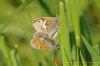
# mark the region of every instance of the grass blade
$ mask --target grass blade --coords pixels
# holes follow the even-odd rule
[[[97,52],[93,50],[95,49],[93,49],[85,38],[86,37],[82,36],[82,39],[86,47],[90,53],[93,58],[94,62],[100,62],[100,56],[97,55],[99,54],[95,53]]]
[[[9,55],[8,50],[4,40],[4,37],[2,36],[0,36],[0,49],[2,52],[5,58],[6,63],[8,66],[12,66],[12,63],[10,57],[10,53]]]
[[[69,36],[68,30],[65,29],[67,28],[66,25],[67,27],[65,14],[64,7],[64,3],[62,2],[60,2],[60,32],[61,36],[60,34],[61,44],[62,54],[63,62],[63,66],[69,66],[70,64],[69,57],[70,59],[70,52],[69,43],[69,39],[68,34]],[[66,55],[67,53],[67,57]]]
[[[80,55],[82,60],[83,66],[87,66],[87,65],[81,52],[80,50]]]

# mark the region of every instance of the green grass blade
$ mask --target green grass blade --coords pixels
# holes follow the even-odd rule
[[[80,50],[80,55],[82,60],[83,66],[87,66],[87,65],[81,52]]]
[[[15,49],[12,49],[10,53],[12,62],[14,66],[22,66],[21,62],[21,58],[19,53],[18,52],[18,45],[16,44],[14,48]]]
[[[69,35],[67,28],[66,30],[67,27],[65,14],[64,7],[64,3],[62,2],[60,2],[60,36],[61,42],[62,56],[63,62],[63,66],[69,66],[70,64],[69,57],[70,59],[70,54],[69,41],[68,35]]]
[[[94,62],[100,62],[100,56],[96,53],[97,52],[93,50],[95,49],[93,49],[85,38],[86,37],[82,36],[82,39],[86,47],[90,53],[93,58]]]
[[[8,51],[7,47],[5,43],[4,38],[3,36],[0,36],[0,49],[2,52],[5,58],[6,64],[9,66],[13,66],[11,61],[9,52]]]
[[[47,5],[43,0],[38,0],[39,3],[42,7],[47,13],[48,15],[53,16],[52,12],[51,12],[49,7]]]
[[[65,0],[65,3],[67,4],[65,4],[67,12],[69,19],[69,23],[72,23],[69,25],[72,25],[71,29],[72,28],[71,30],[74,30],[75,34],[76,45],[79,47],[80,45],[80,25],[79,21],[80,13],[81,10],[79,10],[79,4],[77,2],[79,1],[75,0]]]
[[[19,66],[17,62],[15,61],[17,61],[15,55],[15,50],[12,50],[11,53],[11,59],[13,63],[14,66]]]

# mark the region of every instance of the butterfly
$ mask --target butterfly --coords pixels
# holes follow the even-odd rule
[[[31,45],[33,48],[40,49],[46,49],[50,48],[53,49],[57,48],[58,45],[56,41],[55,40],[56,37],[59,31],[59,19],[56,17],[42,17],[38,19],[32,22],[34,23],[32,24],[36,31],[33,36],[31,40]]]

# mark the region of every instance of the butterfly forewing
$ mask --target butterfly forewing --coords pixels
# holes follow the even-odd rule
[[[45,22],[47,22],[40,19],[36,20],[38,21],[33,22],[33,26],[37,32],[46,32],[46,29]]]
[[[43,32],[44,34],[44,32],[50,35],[50,36],[54,36],[58,31],[59,27],[59,23],[57,22],[59,22],[58,18],[54,17],[43,17],[39,19],[34,22],[33,21],[33,25],[36,31],[39,32]]]

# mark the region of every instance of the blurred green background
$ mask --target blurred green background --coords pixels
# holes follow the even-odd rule
[[[52,51],[49,50],[49,51],[38,50],[31,47],[30,44],[30,40],[35,31],[32,25],[32,21],[40,17],[49,16],[55,16],[58,14],[59,10],[59,0],[0,0],[0,66],[62,66],[62,65],[64,61],[61,60],[61,52],[59,49],[55,54],[53,59],[51,59],[52,55]],[[75,6],[80,6],[80,9],[75,11],[79,13],[80,13],[79,17],[80,25],[81,32],[85,35],[90,42],[93,48],[95,48],[96,51],[97,49],[99,54],[100,52],[100,38],[99,40],[100,34],[100,2],[99,0],[77,0],[78,2],[77,4],[76,2]],[[68,14],[72,15],[71,12],[75,12],[72,10],[69,12],[67,12],[66,17]],[[75,2],[74,0],[70,0],[71,2],[71,4],[68,2],[69,3],[68,7],[69,5],[73,5],[72,3]],[[66,7],[65,10],[67,11],[67,7],[65,4],[64,6]],[[69,0],[62,0],[64,2]],[[74,8],[73,6],[73,9],[78,9],[76,8],[78,7]],[[73,21],[74,21],[74,19],[70,19]],[[66,28],[66,30],[68,29],[69,31],[69,28]],[[85,29],[81,29],[81,27],[83,28]],[[60,39],[64,40],[63,38]],[[71,7],[69,8],[70,10],[71,8]],[[61,13],[63,13],[62,11]],[[70,22],[69,20],[68,22]],[[74,24],[76,24],[75,22]],[[67,26],[66,24],[65,26]],[[81,1],[81,4],[80,2]]]
[[[46,16],[56,16],[58,1],[59,0],[49,0],[51,1],[45,0],[0,0],[0,45],[1,43],[0,48],[1,48],[0,51],[0,66],[55,66],[54,64],[56,63],[51,59],[52,55],[52,51],[45,51],[37,50],[31,47],[30,44],[30,40],[32,37],[35,31],[32,25],[32,21],[38,18]],[[63,64],[59,61],[61,60],[56,60],[60,58],[57,58],[55,56],[55,60],[53,60],[59,62],[57,63],[61,65]],[[5,44],[4,46],[2,45]],[[51,5],[52,3],[52,7]]]

